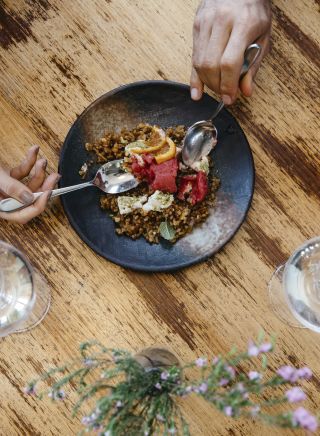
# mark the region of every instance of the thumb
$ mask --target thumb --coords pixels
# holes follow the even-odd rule
[[[193,66],[192,69],[190,82],[191,94],[191,98],[194,100],[200,100],[203,94],[203,90],[204,86],[197,72]]]
[[[0,169],[0,189],[6,196],[12,197],[21,202],[25,204],[29,204],[33,202],[34,197],[32,191],[25,186],[24,184],[13,178],[8,175],[4,170]]]

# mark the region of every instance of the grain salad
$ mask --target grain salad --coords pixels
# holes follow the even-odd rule
[[[207,157],[196,163],[191,168],[184,165],[181,159],[181,146],[187,130],[184,126],[171,127],[164,129],[142,123],[131,130],[124,128],[119,132],[106,132],[104,136],[94,143],[86,143],[85,148],[91,155],[90,160],[83,165],[79,172],[82,177],[86,177],[90,164],[103,164],[115,159],[124,159],[124,168],[134,174],[141,182],[137,187],[128,192],[121,194],[105,194],[100,197],[100,207],[105,210],[116,224],[116,234],[121,235],[126,235],[134,239],[143,237],[151,243],[159,243],[161,236],[173,243],[191,231],[196,226],[205,221],[209,214],[209,210],[213,207],[220,180],[212,176],[209,170],[213,163],[211,158]]]

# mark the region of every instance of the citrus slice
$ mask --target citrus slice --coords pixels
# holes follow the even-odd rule
[[[165,132],[161,129],[157,127],[153,127],[152,130],[151,134],[147,142],[147,148],[142,148],[132,149],[131,151],[136,154],[151,153],[160,150],[164,145],[166,141],[166,137]]]
[[[167,147],[163,147],[163,151],[155,156],[155,159],[158,165],[166,161],[174,158],[176,154],[176,146],[174,142],[168,137],[166,139],[166,143]]]

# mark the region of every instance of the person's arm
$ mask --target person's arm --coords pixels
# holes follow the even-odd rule
[[[47,177],[45,172],[47,163],[45,159],[41,159],[37,160],[39,150],[39,146],[32,146],[28,152],[24,160],[19,165],[8,172],[0,166],[0,200],[7,197],[12,197],[25,204],[30,204],[29,206],[19,211],[8,213],[0,212],[0,218],[1,218],[21,224],[25,224],[33,218],[43,212],[50,197],[51,192],[60,177],[56,172]],[[31,204],[33,200],[33,192],[41,191],[45,192],[37,199],[35,203]],[[32,169],[34,169],[33,174],[30,178],[26,185],[20,181],[29,175]]]
[[[270,0],[203,0],[198,8],[194,22],[193,37],[193,51],[191,81],[191,96],[195,101],[202,97],[204,84],[221,96],[225,104],[230,104],[235,101],[239,89],[246,96],[251,96],[253,89],[253,81],[263,58],[269,50],[271,27],[271,9]],[[239,85],[239,80],[245,48],[255,42],[262,46],[262,52],[256,62],[251,68]]]

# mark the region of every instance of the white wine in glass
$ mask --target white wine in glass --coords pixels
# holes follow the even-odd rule
[[[48,311],[50,304],[50,292],[46,282],[31,266],[25,256],[14,247],[1,241],[0,242],[0,337],[10,334],[29,330],[41,322]]]
[[[295,251],[286,263],[278,268],[273,275],[269,283],[269,292],[271,305],[278,316],[287,324],[300,328],[305,327],[320,333],[320,236],[306,242]]]

